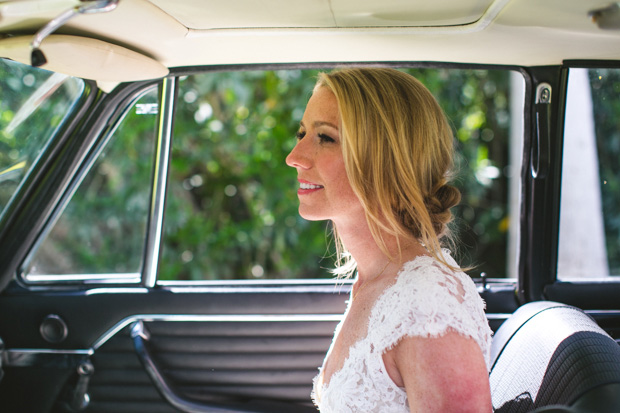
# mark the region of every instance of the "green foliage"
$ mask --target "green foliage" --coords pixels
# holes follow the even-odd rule
[[[151,186],[157,123],[157,114],[141,113],[136,105],[127,112],[106,144],[102,144],[94,162],[49,233],[28,265],[27,274],[94,274],[139,273],[141,268],[150,202]],[[157,90],[152,90],[137,100],[138,105],[157,104]]]
[[[0,58],[0,216],[35,160],[53,136],[58,127],[70,112],[71,107],[79,97],[83,89],[83,81],[56,74]]]
[[[159,276],[164,280],[315,278],[329,277],[335,256],[327,223],[305,221],[297,214],[296,173],[283,162],[295,143],[294,135],[316,78],[317,70],[207,72],[180,79],[166,211],[164,241]],[[135,109],[129,112],[87,175],[30,264],[30,273],[99,273],[140,272],[150,198],[150,181],[153,169],[156,114],[140,115]],[[404,69],[422,81],[434,93],[452,125],[457,149],[455,184],[463,193],[462,203],[454,209],[456,231],[462,246],[460,253],[476,266],[471,275],[485,272],[492,277],[505,276],[508,227],[508,194],[510,99],[509,72],[498,70]],[[44,147],[71,110],[83,87],[83,82],[0,59],[0,214]],[[620,156],[620,70],[594,69],[589,71],[592,88],[608,256],[611,273],[620,273],[620,167],[617,160]],[[156,94],[152,92],[137,103],[156,103]]]
[[[327,269],[333,266],[333,250],[328,249],[329,231],[325,223],[308,222],[298,217],[295,174],[283,161],[294,145],[293,136],[316,78],[316,70],[272,71],[209,73],[187,77],[181,82],[175,127],[170,186],[167,206],[164,257],[160,266],[160,279],[304,278],[329,277]],[[433,91],[452,122],[459,140],[458,179],[456,183],[464,193],[463,206],[456,209],[459,224],[457,230],[469,245],[466,249],[479,270],[499,277],[505,274],[507,202],[507,179],[503,172],[507,162],[508,122],[508,73],[500,71],[429,69],[407,69]]]
[[[461,203],[453,209],[455,224],[453,230],[457,233],[461,248],[459,252],[464,265],[474,264],[473,275],[485,272],[491,277],[506,277],[506,264],[509,213],[508,208],[509,135],[510,131],[510,72],[501,70],[421,69],[408,71],[425,84],[434,94],[453,126],[456,139],[456,175],[454,183],[462,193]]]
[[[330,277],[334,259],[328,223],[304,221],[298,213],[296,172],[283,162],[295,143],[295,133],[316,79],[317,70],[282,70],[278,71],[251,71],[207,72],[180,79],[166,207],[162,254],[159,267],[159,279],[166,280],[316,278]],[[32,273],[106,273],[139,271],[145,233],[153,158],[154,116],[140,117],[132,110],[121,124],[91,171],[86,177],[32,263]],[[465,244],[464,251],[477,266],[476,273],[483,271],[494,277],[505,276],[507,227],[507,179],[509,112],[509,73],[504,71],[441,69],[406,69],[428,86],[444,109],[453,126],[457,144],[456,184],[463,192],[463,204],[455,208],[456,231]],[[11,145],[11,138],[5,135],[2,144]],[[3,111],[1,115],[10,121],[11,114]]]
[[[188,77],[181,82],[178,102],[167,204],[165,241],[160,271],[160,279],[310,278],[326,276],[325,268],[333,266],[332,253],[326,247],[326,223],[306,222],[297,214],[296,177],[294,171],[285,165],[284,159],[295,143],[293,137],[313,84],[314,73],[307,71],[257,71],[246,72],[209,73]]]

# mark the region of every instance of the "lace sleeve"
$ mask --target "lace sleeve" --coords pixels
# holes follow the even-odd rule
[[[430,257],[417,257],[419,258],[406,264],[401,271],[395,284],[385,292],[377,301],[370,318],[368,328],[370,340],[382,353],[394,347],[404,336],[435,337],[443,335],[450,329],[475,340],[480,346],[488,368],[490,363],[490,348],[491,332],[484,312],[485,304],[479,295],[471,278],[462,272],[453,272]]]

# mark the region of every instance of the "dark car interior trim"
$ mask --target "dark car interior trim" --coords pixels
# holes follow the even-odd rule
[[[557,234],[560,190],[558,184],[561,172],[561,151],[563,127],[563,117],[567,78],[567,71],[560,66],[527,68],[530,76],[526,78],[526,91],[524,121],[524,141],[522,171],[521,209],[519,275],[519,299],[521,303],[544,300],[544,288],[555,281],[557,262]],[[534,91],[542,84],[548,84],[554,93],[551,97],[549,133],[549,149],[552,154],[545,176],[534,176],[531,167],[533,154],[538,143],[530,137],[536,136],[537,122],[536,106],[532,104]]]

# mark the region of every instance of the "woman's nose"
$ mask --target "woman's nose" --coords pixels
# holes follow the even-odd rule
[[[303,140],[299,140],[291,151],[286,158],[286,164],[291,167],[296,168],[300,168],[307,169],[309,166],[309,160],[307,156],[305,156],[303,148]]]

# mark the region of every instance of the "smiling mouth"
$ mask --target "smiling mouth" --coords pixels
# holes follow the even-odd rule
[[[300,183],[300,189],[305,190],[317,189],[324,188],[321,186],[308,183]]]
[[[309,183],[310,182],[300,180],[299,183],[299,188],[297,192],[299,196],[311,194],[324,188],[323,186],[315,184]]]

